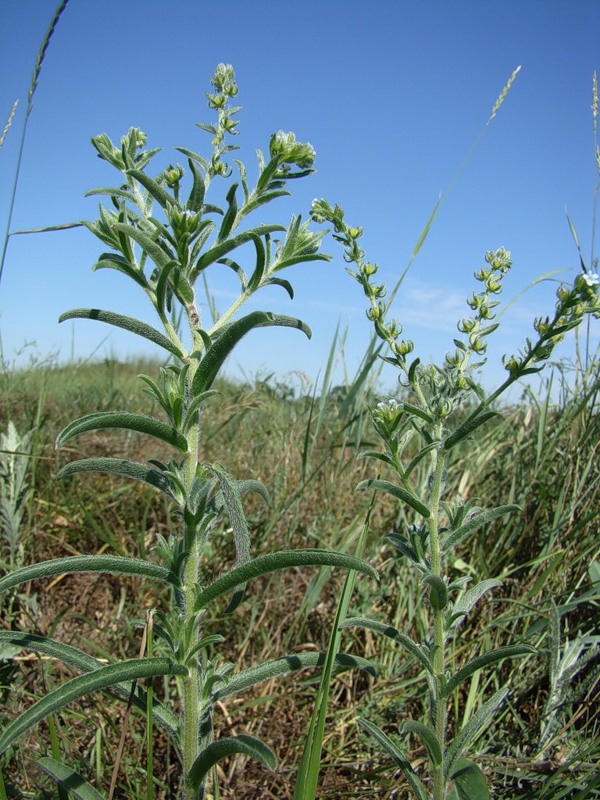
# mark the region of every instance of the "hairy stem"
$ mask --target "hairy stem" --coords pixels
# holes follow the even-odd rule
[[[445,665],[445,646],[444,611],[433,608],[434,645],[435,695],[435,726],[437,738],[443,753],[445,749],[446,721],[446,704],[442,697],[442,682]],[[443,484],[443,478],[445,466],[445,458],[439,449],[435,449],[433,453],[432,461],[433,473],[433,482],[431,502],[431,516],[429,520],[429,526],[432,575],[442,578],[442,565],[439,533],[440,519],[440,506]],[[434,800],[444,800],[445,793],[444,786],[444,773],[443,764],[439,764],[434,770],[434,789],[433,796]],[[441,423],[436,426],[436,437],[441,438],[442,428]]]

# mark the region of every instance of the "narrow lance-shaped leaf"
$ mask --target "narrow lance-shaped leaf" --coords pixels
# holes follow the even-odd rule
[[[87,572],[130,575],[147,578],[165,583],[173,583],[175,579],[172,573],[164,567],[142,559],[105,555],[82,555],[48,560],[16,569],[0,578],[0,592],[4,592],[29,581],[69,573],[80,573]]]
[[[226,510],[232,527],[236,554],[236,566],[240,567],[250,560],[250,536],[240,496],[236,483],[221,465],[214,463],[211,470],[216,474],[223,496]],[[244,583],[235,588],[231,601],[225,613],[231,613],[238,607],[243,598],[245,587]]]
[[[97,320],[124,329],[141,336],[180,358],[184,358],[185,354],[172,342],[168,338],[151,326],[134,318],[108,311],[90,308],[80,308],[71,310],[62,314],[59,318],[59,322],[77,318]]]
[[[377,572],[365,561],[345,554],[315,549],[280,551],[259,556],[240,567],[236,568],[198,593],[195,607],[196,611],[206,607],[209,603],[232,590],[238,585],[258,576],[291,567],[300,566],[330,566],[356,570],[377,579]]]
[[[93,270],[106,269],[113,269],[128,276],[144,289],[148,289],[148,283],[144,274],[139,270],[126,258],[115,253],[103,253],[98,260],[93,266]]]
[[[499,413],[495,411],[489,411],[472,415],[455,431],[444,440],[444,449],[447,451],[453,447],[472,433],[478,428],[489,420],[494,417],[499,416]]]
[[[122,681],[135,680],[163,675],[187,675],[187,669],[167,658],[147,658],[145,659],[133,659],[106,666],[92,672],[75,677],[44,696],[3,728],[0,734],[0,753],[4,752],[20,736],[41,720],[65,707],[70,703],[92,692],[105,689]]]
[[[227,682],[218,686],[214,691],[213,698],[216,701],[235,695],[265,681],[301,670],[320,667],[325,664],[326,652],[303,652],[286,655],[254,666],[228,677]],[[372,663],[361,657],[345,653],[337,653],[335,657],[335,669],[339,672],[350,669],[360,669],[375,677],[376,671]]]
[[[113,227],[118,231],[131,237],[134,241],[138,243],[144,252],[154,263],[160,269],[165,268],[168,264],[177,259],[175,253],[160,246],[157,241],[137,227],[126,223],[114,223]]]
[[[71,462],[62,467],[57,474],[57,479],[63,479],[77,473],[88,472],[101,472],[123,476],[147,483],[172,497],[172,492],[170,482],[164,474],[143,464],[122,459],[101,457],[81,460]]]
[[[77,772],[66,765],[49,757],[44,757],[34,762],[36,766],[55,781],[59,786],[69,792],[69,796],[77,800],[105,800],[104,794],[103,796]]]
[[[311,332],[307,325],[300,320],[290,317],[262,311],[255,311],[231,323],[219,334],[200,363],[194,377],[192,384],[192,394],[195,395],[210,388],[224,362],[235,346],[248,332],[257,327],[278,326],[298,328],[310,338]]]
[[[447,697],[468,677],[480,669],[504,659],[533,654],[537,652],[535,648],[529,645],[508,645],[486,653],[470,661],[449,678],[442,690],[442,696]]]
[[[128,169],[126,173],[132,177],[144,186],[156,201],[165,209],[176,202],[173,196],[155,180],[142,170],[134,169]]]
[[[341,626],[343,628],[358,627],[363,627],[379,634],[384,635],[401,645],[422,664],[429,673],[433,674],[433,667],[429,658],[421,648],[415,642],[392,625],[368,618],[362,617],[352,617],[344,621]]]
[[[227,737],[211,743],[205,748],[197,758],[191,768],[187,779],[193,789],[197,790],[202,784],[210,771],[220,760],[236,753],[250,756],[259,760],[272,770],[277,768],[277,760],[273,751],[258,738],[244,734],[233,737]]]
[[[403,730],[409,732],[416,734],[420,738],[427,748],[432,763],[436,766],[441,765],[443,760],[441,745],[434,730],[430,726],[414,720],[409,720],[403,724]]]
[[[468,721],[465,726],[463,726],[446,752],[444,758],[444,773],[447,779],[453,772],[455,764],[464,750],[475,737],[481,728],[488,725],[497,708],[501,705],[508,693],[508,688],[502,688],[493,695]]]
[[[454,604],[449,615],[449,621],[448,625],[449,629],[457,626],[463,617],[467,615],[478,600],[482,597],[485,592],[502,585],[502,581],[495,579],[488,579],[479,583],[470,589]]]
[[[253,228],[216,244],[202,255],[198,260],[196,265],[192,271],[190,278],[193,282],[200,273],[204,269],[217,261],[229,252],[251,240],[255,236],[260,236],[286,230],[285,226],[274,224],[265,224]]]
[[[418,800],[428,800],[428,795],[420,779],[405,755],[393,741],[379,728],[375,725],[361,718],[359,721],[360,726],[376,741],[383,750],[403,772],[406,779]]]
[[[448,553],[465,539],[470,534],[482,526],[504,515],[520,510],[519,506],[512,504],[489,509],[479,512],[472,515],[458,528],[450,532],[445,538],[442,545],[442,549],[443,553]]]
[[[42,653],[82,672],[88,672],[105,667],[104,663],[73,646],[62,643],[44,636],[17,631],[0,631],[0,645],[4,642],[12,644],[24,649]],[[155,699],[154,702],[153,715],[156,722],[166,733],[172,736],[176,735],[179,723],[175,714]],[[131,683],[124,682],[112,685],[108,691],[124,700],[129,700],[131,693]],[[138,683],[136,695],[133,700],[134,704],[145,711],[146,708],[146,692]]]
[[[489,800],[490,796],[485,777],[477,765],[465,759],[460,759],[457,763],[455,768],[450,778],[453,782],[453,787],[448,795],[448,800]]]
[[[238,207],[236,197],[236,192],[238,187],[238,183],[233,183],[230,187],[227,193],[226,198],[228,205],[227,211],[224,215],[218,234],[217,239],[219,241],[224,240],[230,234],[237,215]]]
[[[93,430],[116,428],[144,433],[166,442],[184,453],[188,450],[187,440],[177,429],[155,418],[135,413],[125,412],[97,412],[85,416],[71,422],[59,433],[56,442],[56,448],[63,446],[66,441],[82,433]]]
[[[365,489],[365,488],[382,491],[388,493],[411,506],[418,513],[425,518],[429,518],[431,512],[427,506],[410,492],[402,487],[389,481],[380,479],[370,479],[359,482],[357,489]]]

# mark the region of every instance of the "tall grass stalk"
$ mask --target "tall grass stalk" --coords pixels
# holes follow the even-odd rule
[[[33,99],[38,86],[42,68],[47,50],[59,20],[69,1],[70,0],[61,0],[57,8],[46,33],[37,56],[28,95],[27,103],[19,145],[7,216],[5,231],[0,259],[0,282],[1,282],[4,270],[9,237],[21,166],[27,129],[30,116],[33,109]],[[17,105],[16,101],[2,135],[2,142],[10,126]]]

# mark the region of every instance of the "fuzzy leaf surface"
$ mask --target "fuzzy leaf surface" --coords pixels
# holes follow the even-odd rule
[[[63,313],[59,318],[59,322],[77,318],[97,320],[129,331],[141,336],[180,358],[184,358],[184,353],[172,342],[160,332],[148,324],[134,318],[105,310],[89,308],[79,308]]]
[[[442,547],[443,553],[447,553],[463,541],[470,534],[482,526],[504,515],[520,510],[519,506],[512,504],[482,511],[472,515],[458,528],[449,533],[444,540]]]
[[[231,323],[216,338],[199,365],[192,383],[192,394],[196,395],[210,388],[224,362],[238,342],[251,330],[258,327],[276,326],[298,328],[310,339],[311,335],[310,328],[302,321],[292,317],[261,311],[255,311]]]
[[[127,412],[99,412],[86,415],[68,424],[58,435],[55,446],[59,448],[67,441],[82,433],[93,430],[116,428],[144,433],[166,442],[184,453],[188,450],[187,440],[177,429],[155,418],[140,414]]]
[[[213,694],[214,700],[220,700],[238,693],[267,680],[301,670],[320,667],[325,664],[326,652],[304,652],[280,657],[246,669],[228,678],[226,684],[220,684]],[[339,672],[351,669],[360,669],[375,677],[377,672],[371,662],[361,657],[339,652],[335,658],[335,670]]]
[[[34,762],[36,766],[55,781],[60,787],[68,791],[70,796],[76,800],[106,800],[105,796],[101,794],[92,786],[76,771],[50,757],[44,757]]]
[[[213,742],[206,747],[197,758],[191,768],[188,777],[189,784],[196,790],[201,786],[213,766],[223,759],[236,753],[250,756],[259,760],[272,770],[277,768],[277,760],[272,750],[258,738],[244,734],[233,737],[227,737]]]
[[[234,569],[198,593],[195,607],[196,611],[206,607],[209,603],[232,590],[238,585],[258,576],[295,566],[328,566],[352,569],[377,579],[377,572],[365,561],[345,554],[316,549],[280,551],[259,556],[240,567]]]
[[[172,497],[171,485],[167,477],[161,472],[138,462],[133,462],[123,459],[101,457],[80,460],[68,463],[59,470],[56,477],[60,480],[75,474],[85,472],[101,472],[118,475],[147,483]]]
[[[402,771],[406,779],[418,800],[429,800],[427,793],[420,779],[412,767],[406,756],[392,740],[391,738],[375,725],[362,718],[359,721],[360,726],[378,743],[380,747],[394,762]]]
[[[82,555],[48,560],[16,569],[0,578],[0,592],[4,592],[14,587],[32,580],[70,573],[92,572],[96,573],[123,574],[147,578],[165,583],[174,583],[174,575],[166,568],[142,559],[107,555]]]
[[[502,704],[508,693],[508,688],[502,688],[493,695],[468,721],[455,736],[454,740],[450,746],[446,751],[444,758],[444,771],[446,778],[453,773],[455,765],[458,761],[462,753],[469,744],[477,735],[484,726],[488,725],[498,707]]]
[[[120,682],[164,675],[187,675],[187,669],[167,658],[147,658],[145,659],[132,659],[102,667],[89,673],[75,677],[53,690],[29,707],[15,719],[5,726],[0,734],[0,753],[4,752],[20,736],[38,722],[50,715],[59,711],[70,703],[94,691],[106,689]]]
[[[460,427],[446,438],[443,445],[444,449],[448,451],[461,441],[470,435],[478,428],[492,418],[499,416],[499,412],[493,411],[489,411],[470,416]]]
[[[450,621],[448,627],[450,629],[457,626],[460,622],[471,610],[480,598],[490,589],[502,586],[502,582],[498,579],[487,579],[479,583],[467,591],[454,605],[450,614]]]
[[[370,479],[359,482],[357,489],[369,489],[382,491],[388,493],[409,505],[422,516],[426,518],[430,517],[430,509],[410,492],[402,487],[389,481],[380,479]]]
[[[442,697],[447,697],[468,677],[483,667],[488,666],[504,659],[533,654],[537,652],[531,645],[508,645],[488,652],[470,661],[449,678],[442,690]]]
[[[433,674],[433,667],[429,658],[415,642],[392,625],[369,618],[363,617],[354,617],[346,619],[340,626],[344,628],[357,627],[364,627],[377,633],[388,637],[402,646],[421,663],[430,674]]]
[[[448,800],[489,800],[490,796],[485,777],[477,765],[465,759],[460,759],[457,763],[452,775],[449,777],[453,782],[453,787],[448,795]]]
[[[4,642],[13,644],[21,648],[44,654],[58,660],[63,664],[83,672],[88,672],[102,668],[106,664],[73,646],[40,635],[15,631],[0,631],[0,643]],[[167,733],[172,736],[176,735],[178,728],[178,719],[172,712],[155,698],[153,710],[153,717],[157,724]],[[131,683],[119,683],[110,687],[109,693],[128,701],[131,693]],[[138,684],[136,694],[133,699],[134,704],[145,712],[146,709],[146,691]]]

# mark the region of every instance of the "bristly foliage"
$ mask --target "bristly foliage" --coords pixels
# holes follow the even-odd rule
[[[95,188],[90,194],[108,198],[107,206],[100,205],[98,218],[84,224],[108,249],[99,256],[94,269],[113,269],[135,282],[144,292],[161,324],[161,330],[133,317],[98,308],[76,309],[62,315],[61,319],[88,318],[127,330],[162,348],[170,360],[158,381],[142,374],[144,389],[155,401],[160,417],[122,411],[90,413],[70,423],[58,436],[57,447],[86,432],[111,428],[145,434],[174,449],[175,457],[167,463],[157,460],[141,463],[121,458],[89,458],[65,464],[57,477],[65,479],[77,473],[106,472],[146,483],[165,494],[177,511],[181,526],[167,538],[160,537],[151,560],[104,555],[63,558],[13,570],[0,581],[0,591],[7,591],[35,578],[80,571],[129,575],[153,580],[172,588],[172,605],[156,612],[156,654],[106,665],[69,645],[25,633],[9,632],[6,642],[51,655],[81,672],[30,706],[0,732],[0,752],[5,752],[29,727],[91,691],[108,690],[145,710],[152,709],[152,720],[173,738],[182,763],[182,792],[186,800],[202,800],[215,763],[234,752],[253,756],[273,769],[276,757],[264,743],[247,735],[213,740],[213,708],[217,699],[278,675],[325,663],[318,653],[285,656],[229,676],[231,666],[220,661],[217,647],[223,637],[205,632],[203,619],[217,599],[230,595],[229,612],[241,604],[246,584],[255,577],[293,566],[337,566],[377,576],[363,560],[322,549],[274,552],[253,557],[249,525],[244,514],[244,495],[256,492],[268,501],[267,490],[259,481],[234,478],[222,464],[203,461],[202,423],[207,406],[219,396],[212,387],[225,361],[243,337],[260,327],[295,328],[310,337],[310,328],[300,320],[260,309],[237,317],[243,303],[265,286],[280,286],[293,298],[292,285],[279,274],[290,265],[330,258],[319,251],[323,234],[314,232],[296,215],[288,223],[244,225],[255,210],[288,193],[288,181],[312,174],[315,153],[310,144],[297,141],[293,133],[276,132],[270,139],[267,158],[260,152],[256,185],[250,189],[244,164],[235,161],[239,179],[228,186],[223,207],[207,200],[212,181],[233,175],[226,156],[235,149],[228,138],[237,134],[237,107],[229,104],[238,91],[232,66],[219,63],[213,76],[207,105],[218,114],[216,123],[198,125],[212,136],[212,150],[208,157],[183,146],[177,149],[187,160],[187,170],[176,162],[153,176],[148,172],[158,149],[146,149],[147,134],[132,127],[116,146],[105,133],[91,140],[99,157],[120,172],[119,186]],[[240,296],[210,325],[202,321],[196,297],[196,280],[214,266],[233,270],[240,282]],[[210,536],[226,516],[232,529],[236,560],[230,571],[211,582],[205,573]],[[155,701],[148,704],[145,690],[131,690],[132,682],[159,675],[175,677],[180,702],[173,710]],[[38,766],[63,786],[76,772],[47,757]],[[335,666],[372,669],[363,659],[341,655]],[[90,785],[83,783],[77,796],[98,797]],[[149,785],[153,772],[150,752],[147,765]]]
[[[343,209],[322,199],[312,202],[312,220],[333,224],[335,238],[343,247],[350,275],[360,284],[369,302],[367,315],[388,352],[384,359],[397,369],[406,400],[386,399],[371,407],[372,423],[383,445],[383,450],[368,450],[361,455],[383,463],[392,477],[364,480],[358,487],[384,492],[408,508],[414,519],[405,531],[395,531],[386,538],[402,558],[406,558],[419,575],[428,614],[426,625],[417,640],[391,625],[364,617],[345,620],[343,627],[361,626],[391,639],[417,660],[428,676],[428,707],[424,719],[405,722],[400,729],[403,738],[416,737],[429,757],[428,777],[412,768],[407,747],[364,719],[360,723],[401,770],[417,800],[489,800],[486,779],[479,767],[462,756],[487,724],[508,693],[508,685],[501,688],[448,740],[448,702],[465,681],[483,669],[508,658],[523,657],[537,652],[528,644],[512,644],[472,657],[458,669],[451,664],[450,650],[460,624],[483,595],[502,585],[499,580],[487,579],[468,589],[469,577],[454,578],[448,565],[455,548],[492,521],[519,510],[513,503],[484,510],[472,499],[446,496],[447,471],[451,466],[451,451],[477,437],[483,426],[500,414],[492,405],[512,384],[524,376],[541,370],[567,332],[578,327],[585,318],[600,316],[599,280],[597,274],[583,267],[572,286],[559,286],[554,314],[534,321],[535,339],[528,339],[521,353],[503,359],[508,376],[499,388],[488,396],[473,374],[484,363],[488,337],[499,327],[494,315],[504,279],[511,266],[510,253],[502,247],[485,255],[485,265],[474,275],[480,286],[467,300],[471,313],[456,325],[463,337],[454,339],[454,350],[446,355],[443,364],[425,364],[412,356],[413,341],[402,338],[402,325],[387,318],[386,286],[372,282],[379,267],[367,260],[359,242],[363,229],[346,224]],[[415,476],[424,470],[428,478],[420,482]]]

